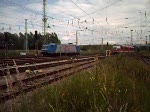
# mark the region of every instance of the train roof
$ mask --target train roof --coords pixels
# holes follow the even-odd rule
[[[63,44],[51,43],[47,43],[42,45],[68,45],[77,46],[79,45],[69,44]]]
[[[137,44],[133,46],[138,47],[144,47],[145,46],[146,47],[150,45],[148,44]]]
[[[135,47],[131,45],[113,45],[113,47],[116,46],[126,47],[130,48],[128,47],[133,48]]]

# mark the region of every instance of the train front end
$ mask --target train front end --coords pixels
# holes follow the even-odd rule
[[[42,47],[41,52],[42,55],[45,56],[43,55],[48,55],[48,47],[49,45],[48,44],[44,44]]]

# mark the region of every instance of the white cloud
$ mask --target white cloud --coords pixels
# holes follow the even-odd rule
[[[52,27],[46,30],[49,32],[55,32],[59,34],[59,38],[61,39],[63,43],[75,42],[76,35],[75,34],[76,30],[85,30],[79,35],[80,43],[92,44],[91,42],[99,44],[101,38],[105,37],[105,42],[109,41],[111,43],[115,43],[121,42],[125,44],[126,40],[121,40],[117,38],[122,37],[130,37],[130,30],[133,29],[138,31],[134,33],[134,39],[141,30],[143,30],[143,34],[139,35],[141,36],[149,35],[147,32],[149,28],[145,26],[150,26],[150,17],[149,19],[150,13],[150,9],[148,9],[150,5],[150,0],[122,0],[115,4],[107,8],[106,7],[111,4],[119,0],[73,0],[74,4],[70,0],[66,0],[48,1],[46,10],[48,18],[47,25],[49,24]],[[28,19],[28,31],[32,31],[37,30],[42,33],[42,18],[43,8],[42,3],[37,0],[33,1],[28,0],[24,6],[25,8],[14,6],[9,4],[5,7],[1,7],[1,12],[5,13],[5,16],[0,12],[0,21],[8,24],[12,24],[13,29],[19,29],[15,31],[24,31],[25,20],[23,19]],[[140,27],[142,21],[144,27]],[[94,30],[97,32],[92,33],[92,30]],[[94,13],[89,15],[85,13]],[[8,28],[10,25],[4,25]],[[123,33],[117,33],[115,32],[125,32]],[[78,18],[81,17],[78,23]],[[18,27],[20,24],[21,30]],[[15,0],[11,2],[18,2]],[[129,27],[126,29],[122,27]],[[17,4],[23,4],[19,2]],[[147,15],[145,16],[145,10]],[[84,29],[87,27],[89,29]],[[8,17],[4,17],[7,15]],[[49,17],[55,18],[53,19]],[[137,21],[135,20],[140,19]],[[94,22],[93,20],[94,17]]]
[[[28,4],[24,7],[26,7],[34,11],[37,11],[42,12],[43,8],[42,9],[43,5],[40,3],[31,3],[33,4]]]

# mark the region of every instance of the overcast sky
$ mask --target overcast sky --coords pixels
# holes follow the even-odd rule
[[[133,43],[145,43],[146,39],[150,39],[146,36],[150,35],[150,0],[46,0],[46,10],[47,20],[46,29],[48,33],[57,32],[58,36],[62,43],[76,43],[76,35],[78,38],[78,44],[101,44],[102,37],[104,39],[104,43],[108,42],[114,44],[131,44],[131,29],[132,31]],[[42,27],[43,29],[43,24],[42,20],[43,16],[43,0],[0,0],[0,32],[9,32],[14,33],[25,32],[25,19],[27,19],[28,25],[28,33],[36,30],[41,33],[43,32]]]

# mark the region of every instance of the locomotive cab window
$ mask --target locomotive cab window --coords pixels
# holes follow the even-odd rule
[[[43,44],[42,49],[48,49],[48,45],[44,45]]]
[[[120,48],[120,46],[113,46],[113,50],[119,50]]]

